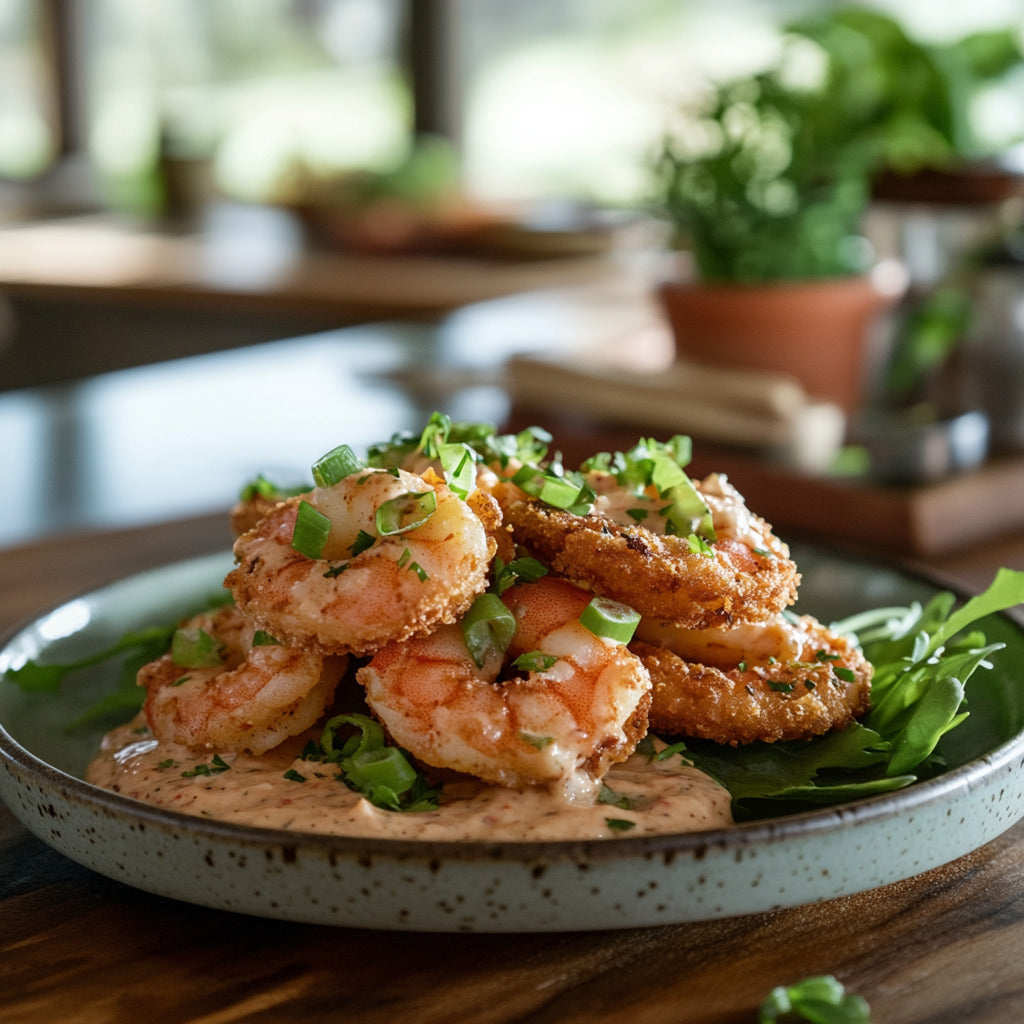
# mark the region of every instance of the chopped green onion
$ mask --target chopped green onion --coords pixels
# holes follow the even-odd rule
[[[360,530],[353,544],[349,546],[349,552],[353,558],[372,547],[376,540],[376,536],[364,530]]]
[[[471,447],[465,443],[442,444],[439,450],[439,457],[446,483],[459,498],[465,500],[475,485],[475,456]]]
[[[520,731],[518,735],[523,742],[541,751],[554,742],[553,737],[531,733],[524,731]]]
[[[197,765],[191,770],[185,771],[181,773],[181,777],[190,778],[202,776],[204,777],[215,775],[230,769],[231,765],[224,761],[218,753],[212,758],[210,763],[206,763]]]
[[[436,410],[429,418],[419,438],[418,449],[428,458],[437,458],[442,448],[447,441],[452,430],[452,422],[449,416]]]
[[[587,514],[592,509],[594,496],[593,491],[583,483],[573,480],[567,476],[531,465],[525,465],[513,475],[512,482],[528,494],[553,507],[576,514]]]
[[[623,809],[630,809],[630,802],[629,798],[616,792],[606,785],[602,784],[599,791],[596,803],[614,806]]]
[[[375,524],[380,536],[393,536],[408,532],[424,524],[437,509],[437,496],[433,490],[418,492],[408,492],[385,501],[376,509]]]
[[[529,672],[543,672],[548,670],[559,660],[558,656],[547,654],[539,650],[526,652],[516,658],[512,663],[514,668]]]
[[[534,582],[548,574],[548,569],[536,559],[525,555],[506,564],[497,556],[494,561],[494,587],[499,595],[503,593],[510,587],[520,582]]]
[[[349,562],[343,562],[329,568],[323,573],[323,578],[331,579],[336,578],[344,573],[349,567]]]
[[[825,975],[805,978],[789,986],[777,986],[759,1006],[758,1024],[772,1024],[777,1021],[803,1020],[820,1024],[871,1024],[871,1008],[861,996],[845,992],[844,986],[833,976]]]
[[[283,486],[274,483],[260,473],[240,489],[239,498],[243,501],[250,501],[258,497],[275,501],[279,501],[287,497],[304,493],[309,490],[309,485]]]
[[[392,747],[383,747],[379,749],[364,751],[351,758],[346,766],[346,779],[355,788],[363,792],[383,787],[397,794],[407,791],[416,779],[416,772],[398,748]]]
[[[286,780],[297,782],[306,782],[306,777],[294,769],[288,769],[283,776]]]
[[[292,548],[309,558],[320,559],[331,528],[331,523],[329,518],[304,500],[300,500],[291,542]]]
[[[640,619],[640,614],[629,606],[602,596],[595,596],[579,616],[579,621],[596,636],[624,644],[628,643],[632,638]]]
[[[280,646],[281,642],[269,633],[263,630],[257,629],[254,633],[252,644],[253,647],[262,646]]]
[[[615,831],[626,831],[630,830],[636,826],[636,822],[626,819],[606,818],[605,821],[606,826]]]
[[[183,628],[175,631],[171,643],[171,654],[174,664],[184,668],[197,668],[217,666],[221,663],[223,644],[201,628]]]
[[[714,541],[715,535],[710,510],[684,470],[692,456],[692,444],[686,435],[676,435],[669,442],[661,443],[649,438],[642,438],[627,452],[599,453],[584,462],[581,471],[585,473],[593,470],[613,473],[619,485],[639,494],[652,485],[660,497],[671,502],[661,512],[666,518],[666,533],[683,537],[695,532],[706,541]]]
[[[352,448],[347,445],[340,445],[320,458],[312,467],[312,472],[315,483],[321,487],[330,487],[346,477],[367,467],[355,454]]]
[[[325,724],[320,745],[325,759],[338,765],[342,780],[376,806],[394,811],[420,811],[434,809],[438,806],[438,790],[428,786],[400,749],[386,745],[382,726],[370,717],[360,714],[336,715]],[[355,726],[358,732],[347,739],[339,750],[335,745],[336,732],[343,725]],[[313,760],[313,751],[305,750],[303,754],[304,759]]]
[[[481,668],[490,655],[503,656],[510,644],[515,632],[516,624],[514,616],[496,594],[486,593],[478,596],[462,620],[462,628],[467,648],[477,667]]]

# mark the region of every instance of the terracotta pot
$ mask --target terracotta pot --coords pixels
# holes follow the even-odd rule
[[[890,263],[867,275],[750,285],[670,281],[659,286],[659,296],[673,330],[678,355],[709,364],[770,371],[798,379],[811,396],[833,401],[849,413],[858,409],[865,393],[870,343],[870,330],[876,317],[904,293],[907,275]]]

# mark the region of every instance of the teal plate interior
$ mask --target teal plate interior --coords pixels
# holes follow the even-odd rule
[[[445,931],[544,931],[647,926],[759,912],[828,899],[894,882],[963,856],[1001,834],[1024,815],[1024,627],[1011,615],[995,615],[981,624],[989,640],[1005,643],[991,671],[975,673],[968,686],[969,719],[946,738],[942,751],[950,768],[940,776],[891,794],[838,807],[701,833],[581,842],[505,843],[446,843],[334,838],[229,825],[150,807],[81,781],[102,730],[68,730],[68,725],[114,685],[109,664],[71,676],[56,695],[26,694],[11,684],[0,684],[0,797],[34,834],[72,859],[98,872],[150,892],[215,908],[290,920],[361,927]],[[11,636],[0,651],[0,672],[30,659],[63,662],[96,652],[131,630],[175,620],[216,592],[232,561],[227,553],[184,562],[132,577],[62,604]],[[827,622],[864,609],[926,600],[940,587],[897,568],[798,547],[795,552],[803,577],[798,608]]]

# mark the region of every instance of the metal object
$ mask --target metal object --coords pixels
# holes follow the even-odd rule
[[[896,413],[874,413],[861,417],[851,430],[851,440],[866,450],[870,460],[869,476],[878,482],[911,485],[937,482],[958,473],[977,468],[986,460],[989,448],[989,420],[983,412],[969,411],[951,417],[916,420],[910,416]]]

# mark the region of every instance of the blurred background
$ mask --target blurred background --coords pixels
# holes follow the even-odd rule
[[[738,433],[713,428],[708,439],[819,473],[865,475],[883,486],[926,484],[1024,450],[1024,150],[1024,0],[888,0],[859,4],[741,0],[0,0],[0,397],[0,474],[15,497],[3,541],[94,520],[56,511],[39,476],[40,454],[83,444],[83,383],[98,375],[360,324],[428,322],[468,309],[441,342],[404,335],[386,351],[371,335],[353,336],[352,353],[378,350],[375,372],[420,368],[416,413],[451,397],[423,368],[477,374],[471,412],[494,401],[494,384],[540,399],[548,367],[503,359],[569,353],[558,366],[595,418],[608,417],[607,374],[663,372],[680,357],[711,369],[797,376],[800,391],[775,389],[776,405]],[[875,298],[858,304],[861,352],[839,372],[820,367],[806,351],[796,371],[667,329],[676,300],[655,304],[656,286],[670,276],[689,285],[759,286],[871,275]],[[591,290],[571,324],[545,302],[491,341],[487,367],[474,347],[474,304],[557,288]],[[719,388],[733,409],[749,380],[735,376],[674,382],[706,396]],[[188,511],[226,498],[221,485],[163,510]],[[602,322],[592,348],[577,354],[579,320]],[[667,399],[651,384],[631,410]],[[790,444],[754,445],[774,430]],[[845,298],[825,307],[829,331]],[[856,381],[852,395],[831,385],[839,377]],[[691,326],[704,316],[688,304],[682,318]],[[108,412],[104,432],[124,434]],[[64,504],[89,505],[65,488]],[[112,477],[101,490],[128,491]],[[212,416],[213,432],[233,426]]]

